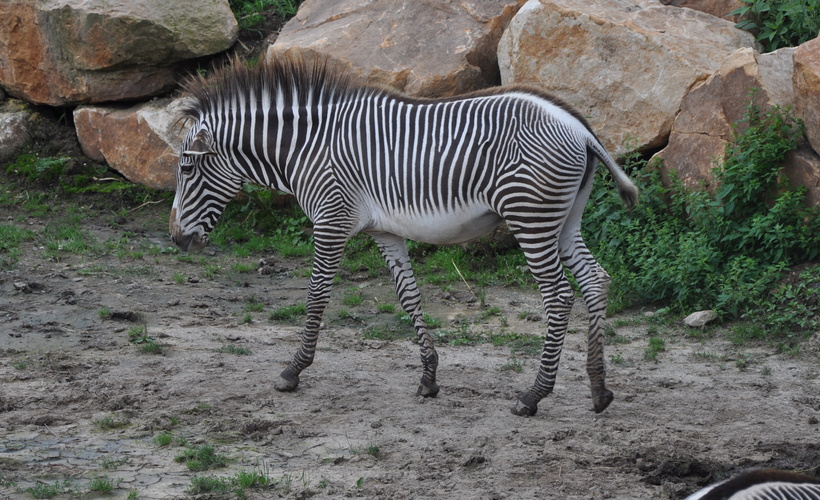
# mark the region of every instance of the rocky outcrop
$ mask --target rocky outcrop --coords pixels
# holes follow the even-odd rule
[[[0,84],[13,96],[35,103],[56,106],[70,106],[85,103],[140,99],[170,90],[175,86],[177,78],[175,67],[179,62],[223,51],[231,46],[236,38],[237,24],[226,0],[200,0],[189,2],[182,8],[174,3],[154,0],[8,0],[0,3]]]
[[[815,151],[820,152],[820,38],[816,38],[803,44],[796,49],[794,56],[794,79],[795,109],[798,116],[803,120],[806,127],[806,132],[809,142]]]
[[[484,0],[480,2],[465,2],[454,0],[440,0],[434,3],[405,0],[343,0],[331,2],[324,0],[307,0],[300,8],[296,17],[289,21],[268,53],[298,52],[310,56],[319,55],[329,57],[330,61],[352,71],[372,83],[383,84],[416,96],[448,96],[499,84],[495,49],[503,31],[523,0]]]
[[[132,181],[150,187],[169,190],[175,188],[179,146],[186,130],[184,124],[180,122],[178,113],[183,100],[158,99],[131,107],[101,106],[80,106],[74,113],[75,128],[84,154],[93,160],[106,163]]]
[[[784,105],[791,102],[791,59],[794,49],[784,49],[773,54],[762,55],[751,49],[743,49],[730,56],[714,74],[687,95],[680,104],[680,110],[674,122],[667,146],[656,156],[663,160],[663,171],[674,170],[685,185],[695,188],[704,180],[709,185],[713,179],[712,169],[720,163],[726,146],[732,137],[732,125],[743,118],[750,96],[750,89],[759,89],[755,94],[755,104],[759,106]]]
[[[610,151],[624,152],[627,143],[634,149],[653,149],[665,144],[682,99],[693,86],[709,77],[720,65],[725,58],[741,47],[753,47],[755,43],[751,35],[733,27],[732,23],[694,10],[661,5],[651,0],[607,0],[591,3],[585,0],[529,0],[514,18],[499,44],[499,63],[503,83],[527,83],[537,85],[567,101],[587,117]]]
[[[731,16],[728,14],[745,5],[742,0],[660,0],[660,4],[691,9],[706,13],[719,18],[730,20],[737,23],[739,16]]]
[[[531,83],[563,98],[585,115],[613,154],[630,149],[659,150],[667,171],[674,169],[690,187],[710,182],[712,167],[721,159],[733,124],[743,116],[749,87],[758,87],[759,105],[793,105],[797,117],[805,121],[808,141],[789,157],[785,171],[793,183],[808,186],[811,203],[820,203],[820,43],[816,38],[798,48],[760,55],[750,34],[736,29],[725,14],[742,5],[742,0],[486,0],[481,2],[386,0],[307,0],[265,54],[297,53],[307,57],[323,57],[373,83],[388,85],[416,96],[449,96],[502,83]],[[183,62],[226,48],[235,37],[236,23],[225,0],[197,0],[183,8],[156,0],[6,0],[0,3],[0,86],[29,102],[72,107],[85,102],[75,113],[77,133],[86,154],[117,169],[136,182],[160,188],[174,188],[178,127],[171,99],[139,104],[113,105],[110,101],[139,100],[174,87]],[[24,119],[12,112],[0,116],[0,144],[25,143]]]
[[[683,184],[691,188],[699,188],[704,182],[707,188],[712,186],[714,168],[722,163],[725,149],[734,134],[733,126],[741,122],[753,94],[755,105],[763,109],[773,106],[788,107],[794,102],[792,62],[795,48],[787,48],[763,55],[751,49],[741,49],[727,59],[716,72],[684,98],[670,134],[668,145],[655,156],[663,160],[661,167],[665,175],[674,170]],[[789,156],[784,165],[784,172],[794,185],[806,185],[809,189],[809,202],[814,203],[820,200],[819,177],[811,180],[812,175],[820,170],[820,158],[810,148],[804,147]]]

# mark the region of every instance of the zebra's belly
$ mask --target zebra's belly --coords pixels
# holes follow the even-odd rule
[[[503,220],[499,215],[486,209],[486,207],[465,207],[453,211],[429,214],[378,214],[366,230],[368,232],[384,232],[394,234],[410,240],[433,244],[445,245],[460,244],[487,235],[500,224]]]

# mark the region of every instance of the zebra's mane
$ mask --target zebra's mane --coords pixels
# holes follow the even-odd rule
[[[181,111],[184,116],[195,119],[208,112],[222,108],[226,103],[235,102],[240,96],[246,99],[252,95],[259,99],[264,95],[270,96],[272,102],[279,93],[290,101],[294,93],[300,102],[307,102],[308,96],[312,94],[313,104],[317,103],[320,95],[323,103],[338,102],[348,96],[364,91],[386,91],[377,87],[367,85],[357,80],[353,74],[332,67],[326,58],[317,58],[307,59],[299,56],[281,55],[263,59],[256,65],[252,66],[240,58],[233,58],[221,66],[213,70],[206,76],[199,74],[190,76],[182,85],[182,91],[190,100]]]
[[[289,100],[295,94],[300,103],[306,104],[311,94],[313,104],[318,104],[319,95],[324,105],[342,101],[351,96],[366,93],[386,94],[409,103],[443,102],[462,99],[518,93],[529,94],[546,100],[572,115],[591,131],[591,127],[584,116],[564,101],[537,87],[517,84],[508,86],[489,88],[451,97],[439,98],[412,97],[388,87],[368,84],[350,72],[330,63],[326,57],[305,58],[298,55],[285,54],[264,58],[256,65],[252,66],[236,56],[210,72],[207,77],[200,74],[190,76],[182,85],[183,93],[192,98],[181,110],[183,117],[197,119],[206,113],[223,109],[229,103],[238,101],[240,96],[246,99],[252,95],[257,99],[266,94],[274,101],[275,96],[280,94]]]

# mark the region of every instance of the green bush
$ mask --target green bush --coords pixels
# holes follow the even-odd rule
[[[773,321],[778,332],[792,327],[811,328],[809,320],[798,326],[784,310],[800,306],[780,297],[769,292],[789,267],[816,259],[820,250],[820,210],[805,206],[805,188],[789,188],[780,168],[784,156],[795,147],[803,131],[802,125],[786,110],[775,107],[765,111],[750,103],[742,122],[735,125],[734,140],[727,146],[723,164],[714,170],[718,188],[716,193],[686,189],[673,174],[665,187],[658,168],[632,154],[625,166],[641,190],[641,201],[634,210],[627,212],[613,195],[612,182],[608,176],[596,176],[594,189],[583,227],[587,244],[612,276],[611,307],[616,310],[637,303],[662,303],[679,312],[710,308],[717,310],[725,320],[754,316],[762,321]],[[782,312],[777,315],[765,314],[774,309]]]
[[[790,47],[799,45],[818,36],[820,29],[820,0],[742,0],[745,5],[728,14],[741,16],[741,21],[736,24],[737,28],[746,30],[756,35],[756,40],[762,44],[765,52],[772,51],[782,47]]]
[[[252,29],[263,23],[266,20],[262,12],[270,10],[274,11],[281,18],[286,19],[296,14],[298,7],[302,0],[229,0],[230,7],[237,19],[240,29]]]

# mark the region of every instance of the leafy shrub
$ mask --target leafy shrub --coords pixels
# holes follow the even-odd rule
[[[741,21],[736,24],[737,28],[746,30],[756,35],[756,40],[762,44],[765,52],[772,51],[782,47],[790,47],[799,45],[818,36],[820,29],[820,0],[742,0],[745,5],[728,14],[741,16]]]
[[[714,170],[719,189],[714,195],[704,190],[687,190],[672,173],[671,182],[664,186],[659,169],[634,155],[628,158],[625,166],[641,190],[641,203],[632,211],[625,211],[612,193],[611,178],[597,175],[591,201],[583,226],[586,242],[613,277],[611,308],[618,309],[636,303],[664,303],[679,312],[708,308],[716,309],[725,320],[762,315],[775,309],[782,312],[773,321],[803,329],[810,325],[793,322],[784,310],[796,306],[781,297],[790,293],[783,289],[775,296],[768,292],[790,266],[816,259],[820,250],[820,210],[805,206],[805,189],[789,187],[779,167],[785,155],[794,148],[803,131],[802,126],[788,111],[776,107],[766,110],[749,103],[743,122],[735,125],[734,140],[727,146],[723,164]]]
[[[262,12],[269,10],[273,10],[280,18],[288,18],[296,14],[298,7],[302,0],[229,0],[230,7],[237,19],[240,29],[252,29],[266,21]]]

